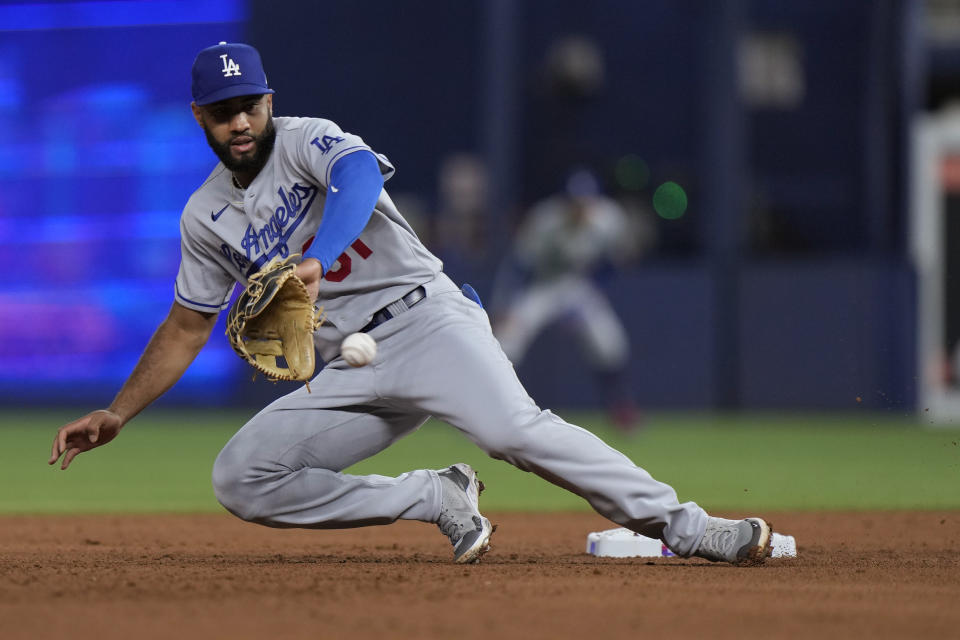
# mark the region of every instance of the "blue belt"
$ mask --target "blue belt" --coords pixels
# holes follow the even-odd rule
[[[374,314],[370,322],[359,331],[363,332],[369,332],[381,324],[411,308],[423,300],[426,296],[425,288],[421,285],[411,291],[401,298],[378,311]]]

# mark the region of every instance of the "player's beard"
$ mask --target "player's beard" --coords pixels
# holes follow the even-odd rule
[[[253,138],[255,149],[254,154],[248,157],[234,158],[231,152],[231,141],[221,143],[215,139],[208,128],[204,126],[204,130],[208,144],[222,163],[231,171],[235,173],[258,173],[266,163],[274,147],[276,134],[272,116],[267,121],[263,131],[260,135],[242,134]]]

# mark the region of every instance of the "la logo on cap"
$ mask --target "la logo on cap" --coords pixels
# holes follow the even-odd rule
[[[201,106],[240,96],[262,95],[275,93],[268,86],[259,53],[251,46],[244,43],[221,43],[201,50],[196,56],[191,72],[191,92],[196,105]]]
[[[240,67],[233,59],[228,57],[228,54],[222,54],[220,57],[223,62],[223,67],[222,72],[224,77],[241,76]],[[224,41],[222,41],[218,44],[223,45],[228,44]]]

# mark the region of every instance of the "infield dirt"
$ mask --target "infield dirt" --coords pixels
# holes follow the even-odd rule
[[[695,560],[595,558],[584,553],[587,532],[612,528],[611,523],[591,513],[492,513],[498,527],[491,551],[479,566],[453,566],[449,544],[434,526],[412,522],[343,531],[276,530],[245,523],[226,515],[170,516],[42,516],[0,517],[0,636],[5,639],[86,638],[378,638],[500,639],[505,638],[638,638],[650,634],[672,638],[742,638],[746,632],[768,638],[913,637],[958,637],[960,633],[960,512],[830,513],[765,513],[777,530],[797,537],[799,558],[769,560],[763,567],[741,568]]]

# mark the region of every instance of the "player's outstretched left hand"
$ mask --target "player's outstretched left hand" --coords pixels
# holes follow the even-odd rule
[[[297,267],[294,273],[304,284],[310,297],[312,303],[316,302],[319,293],[320,281],[323,275],[323,270],[320,261],[314,258],[305,258]]]
[[[77,420],[62,426],[58,431],[54,439],[50,457],[48,464],[53,465],[63,455],[61,469],[65,470],[78,454],[103,445],[114,439],[122,427],[123,422],[119,415],[108,410],[97,410]]]

